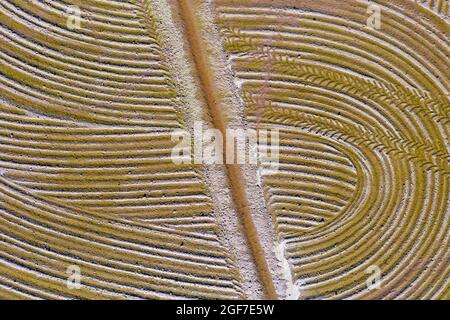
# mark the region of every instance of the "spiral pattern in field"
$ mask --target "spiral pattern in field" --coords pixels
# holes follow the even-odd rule
[[[299,298],[416,298],[450,299],[449,230],[450,205],[449,198],[449,135],[450,129],[449,76],[448,2],[418,3],[411,1],[344,1],[220,0],[216,2],[217,18],[225,47],[244,101],[248,120],[257,128],[278,128],[280,132],[281,151],[279,172],[265,177],[266,203],[273,216],[280,241],[284,243],[285,253],[291,267],[292,281],[299,289]],[[381,271],[381,288],[373,291],[367,283],[374,267]],[[381,26],[372,28],[367,21],[376,9],[380,10]]]

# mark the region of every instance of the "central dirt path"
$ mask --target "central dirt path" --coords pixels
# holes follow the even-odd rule
[[[226,137],[226,129],[227,125],[222,112],[223,108],[220,101],[212,70],[209,65],[205,45],[201,37],[198,23],[191,2],[187,0],[178,0],[178,3],[182,17],[186,34],[190,47],[201,84],[203,94],[207,103],[213,125]],[[236,164],[225,164],[226,169],[230,184],[234,202],[250,249],[257,268],[261,283],[265,292],[265,298],[270,299],[277,299],[278,297],[263,249],[260,242],[255,225],[253,221],[246,192],[244,178],[240,165]],[[223,155],[225,160],[227,153],[227,142],[225,137]]]

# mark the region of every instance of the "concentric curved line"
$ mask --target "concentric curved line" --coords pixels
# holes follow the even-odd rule
[[[445,19],[410,1],[378,1],[369,3],[350,1],[271,1],[218,0],[216,4],[217,20],[221,28],[224,45],[241,89],[248,120],[257,127],[278,128],[286,132],[281,140],[281,172],[265,178],[266,201],[276,222],[275,228],[281,241],[286,241],[286,256],[290,264],[294,283],[300,290],[300,298],[327,298],[448,299],[449,271],[449,156],[448,141],[449,131],[448,24]],[[305,224],[305,212],[301,205],[314,194],[320,195],[313,214],[325,217],[320,222]],[[368,4],[375,4],[381,8],[382,26],[379,31],[366,25]],[[381,288],[373,291],[367,284],[373,265],[381,271]],[[323,142],[340,150],[340,161],[331,162]],[[312,143],[315,152],[314,161],[309,161],[310,153],[294,153],[295,147],[308,148]],[[328,177],[335,177],[331,188],[323,188],[322,176],[328,166]],[[299,175],[299,163],[304,167]],[[286,211],[292,211],[287,219]]]
[[[0,3],[0,89],[0,298],[73,299],[145,298],[160,299],[189,298],[242,298],[241,278],[226,244],[219,236],[219,226],[213,215],[214,209],[200,170],[190,165],[175,165],[171,158],[171,129],[183,127],[182,116],[177,109],[177,91],[155,22],[150,1],[11,1]],[[68,266],[80,267],[82,286],[79,290],[68,287]],[[72,30],[66,25],[72,4],[79,7],[81,14],[81,28]]]

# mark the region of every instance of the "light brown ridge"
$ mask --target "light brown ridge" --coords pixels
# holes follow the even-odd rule
[[[207,55],[204,43],[200,34],[200,28],[198,24],[193,10],[191,1],[187,0],[178,0],[179,7],[187,37],[199,77],[201,83],[201,87],[209,109],[213,125],[226,137],[226,126],[224,117],[221,111],[222,106],[217,93],[217,88],[212,71],[208,63]],[[234,202],[238,211],[240,220],[253,258],[267,299],[277,299],[278,297],[274,286],[272,277],[251,214],[245,189],[244,177],[238,164],[225,164],[229,180]],[[224,149],[223,152],[224,159],[226,159],[226,151],[227,142],[225,137]]]

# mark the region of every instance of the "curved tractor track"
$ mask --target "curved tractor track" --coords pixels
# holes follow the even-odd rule
[[[450,299],[450,199],[449,2],[445,0],[428,1],[286,0],[226,0],[32,1],[4,0],[0,4],[0,299],[119,299],[132,298],[177,299],[293,298],[298,299]],[[171,157],[175,143],[170,134],[176,129],[189,129],[192,116],[182,102],[190,95],[201,98],[189,103],[198,107],[211,126],[225,132],[233,117],[241,117],[246,128],[279,130],[279,171],[263,176],[259,186],[248,187],[249,168],[233,164],[221,166],[229,180],[221,182],[228,191],[233,208],[221,212],[208,169],[201,165],[175,164]],[[82,271],[82,287],[74,289],[67,285],[68,270],[75,265]],[[195,92],[186,93],[185,76],[176,66],[182,63],[191,75]],[[274,232],[274,240],[259,226],[261,215]],[[249,199],[256,188],[263,194],[257,207]],[[68,24],[68,16],[79,11],[80,25]],[[380,271],[376,289],[369,284],[373,270]],[[182,31],[183,45],[165,35]],[[246,249],[243,257],[234,244],[241,241]],[[368,23],[379,12],[379,25]],[[207,28],[208,19],[213,20],[214,31]],[[161,6],[171,11],[161,16]],[[167,29],[169,17],[175,28]]]

